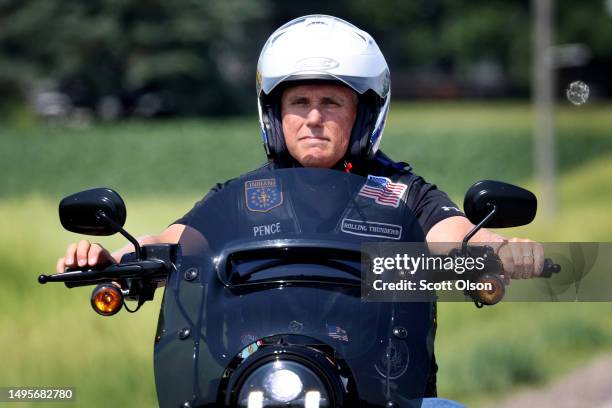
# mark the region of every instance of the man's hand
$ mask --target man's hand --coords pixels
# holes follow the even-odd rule
[[[510,279],[525,279],[540,275],[543,269],[544,261],[544,250],[541,244],[528,239],[514,238],[509,239],[483,228],[470,239],[469,244],[476,244],[481,243],[494,246],[495,251],[502,261],[505,281],[509,283]],[[474,226],[467,218],[460,216],[455,216],[440,221],[431,228],[426,237],[427,243],[436,242],[459,243]]]
[[[105,266],[110,264],[119,262],[124,254],[134,251],[134,246],[129,244],[114,252],[112,254],[100,245],[86,240],[81,240],[80,242],[71,244],[68,247],[65,256],[57,260],[56,269],[57,273],[63,273],[66,268],[79,268],[99,266]],[[137,239],[140,244],[178,243],[181,236],[187,226],[179,224],[174,224],[165,229],[161,234],[157,235],[142,236]]]
[[[527,279],[541,275],[544,264],[544,251],[543,246],[539,243],[528,239],[512,238],[500,244],[496,249],[496,252],[502,262],[505,277],[507,281],[510,279]]]
[[[112,255],[104,248],[100,244],[92,243],[86,240],[82,240],[77,243],[73,243],[68,246],[65,256],[58,259],[56,266],[56,271],[59,273],[63,273],[66,268],[84,268],[98,266],[104,266],[116,262]]]

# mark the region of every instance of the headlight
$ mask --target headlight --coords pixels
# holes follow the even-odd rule
[[[292,401],[298,397],[302,391],[303,385],[298,375],[292,371],[287,369],[279,369],[268,374],[264,381],[264,387],[267,392],[267,394],[271,396],[273,400],[283,402],[288,402]]]
[[[272,408],[276,407],[291,408],[325,408],[330,406],[329,397],[322,380],[311,370],[303,365],[293,361],[279,360],[262,365],[254,370],[246,379],[239,392],[238,403],[240,408]]]

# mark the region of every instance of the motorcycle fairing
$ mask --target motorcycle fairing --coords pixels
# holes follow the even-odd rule
[[[287,169],[255,173],[235,180],[203,203],[180,240],[182,255],[176,262],[176,271],[169,276],[162,305],[155,349],[155,373],[160,407],[175,407],[188,401],[192,406],[216,406],[220,393],[219,385],[229,364],[237,358],[249,359],[248,350],[260,340],[280,335],[299,335],[324,344],[349,367],[361,400],[373,406],[383,405],[388,401],[399,403],[423,396],[431,365],[434,311],[431,303],[375,303],[361,301],[359,281],[344,253],[359,253],[361,243],[400,239],[404,241],[424,241],[423,233],[416,219],[402,199],[397,208],[378,204],[371,198],[358,194],[367,182],[365,178],[332,170],[310,169]],[[316,249],[296,258],[279,256],[262,259],[248,256],[257,253],[257,248],[299,248]],[[406,329],[406,338],[400,338],[392,334],[397,327]],[[353,229],[363,234],[347,233],[346,220],[351,220]],[[186,272],[194,267],[198,277],[189,281]],[[251,248],[245,257],[234,256],[241,248]]]

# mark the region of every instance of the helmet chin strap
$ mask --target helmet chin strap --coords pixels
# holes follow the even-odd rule
[[[375,102],[370,98],[368,94],[359,95],[356,118],[352,128],[346,155],[345,154],[344,160],[359,167],[364,162],[371,158],[371,153],[369,147],[369,140],[374,123],[375,118],[372,105]]]
[[[280,103],[272,103],[264,107],[265,111],[263,117],[267,135],[268,135],[269,153],[268,158],[272,160],[283,167],[294,167],[296,161],[289,154],[284,138],[280,108]]]

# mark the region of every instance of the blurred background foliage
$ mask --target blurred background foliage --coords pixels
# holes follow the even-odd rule
[[[460,205],[464,191],[478,178],[500,179],[528,187],[542,197],[534,177],[533,121],[531,100],[531,2],[491,0],[336,1],[222,0],[165,2],[153,0],[0,0],[0,328],[0,385],[60,385],[77,387],[77,407],[139,407],[156,405],[153,371],[153,337],[162,293],[135,315],[122,313],[110,319],[96,315],[89,307],[89,289],[36,284],[36,275],[50,272],[68,244],[82,238],[62,230],[57,217],[57,203],[65,194],[105,184],[120,192],[128,206],[127,230],[136,236],[160,231],[183,214],[215,183],[248,171],[264,161],[255,104],[255,66],[261,46],[273,30],[290,19],[309,13],[326,13],[345,18],[374,35],[388,60],[392,71],[393,101],[381,148],[393,158],[411,163],[415,171],[450,193]],[[556,0],[554,48],[550,51],[555,64],[557,102],[554,121],[558,175],[558,212],[555,218],[538,217],[532,225],[503,233],[547,241],[612,241],[612,223],[609,213],[612,203],[612,84],[612,0]],[[540,386],[612,349],[611,304],[504,304],[478,311],[471,304],[440,304],[436,346],[440,371],[439,394],[479,407],[526,387]],[[582,106],[571,105],[563,96],[568,83],[580,79],[591,87],[591,98]],[[126,244],[120,237],[101,237],[98,241],[112,249]]]
[[[0,8],[0,105],[8,105],[34,98],[44,92],[58,92],[66,97],[65,104],[98,117],[184,115],[223,115],[254,112],[253,81],[258,53],[267,36],[277,27],[294,17],[310,13],[326,13],[342,17],[367,30],[376,38],[391,67],[395,96],[403,98],[525,97],[529,95],[530,74],[531,10],[529,1],[475,0],[428,0],[373,2],[364,0],[314,1],[298,4],[276,0],[180,0],[169,2],[150,0],[94,0],[90,1],[2,0]],[[612,36],[611,7],[607,0],[557,0],[554,19],[557,44],[575,46],[558,50],[560,82],[578,76],[587,81],[595,94],[606,97],[612,95],[612,82],[607,69],[612,61],[612,49],[608,41]]]

